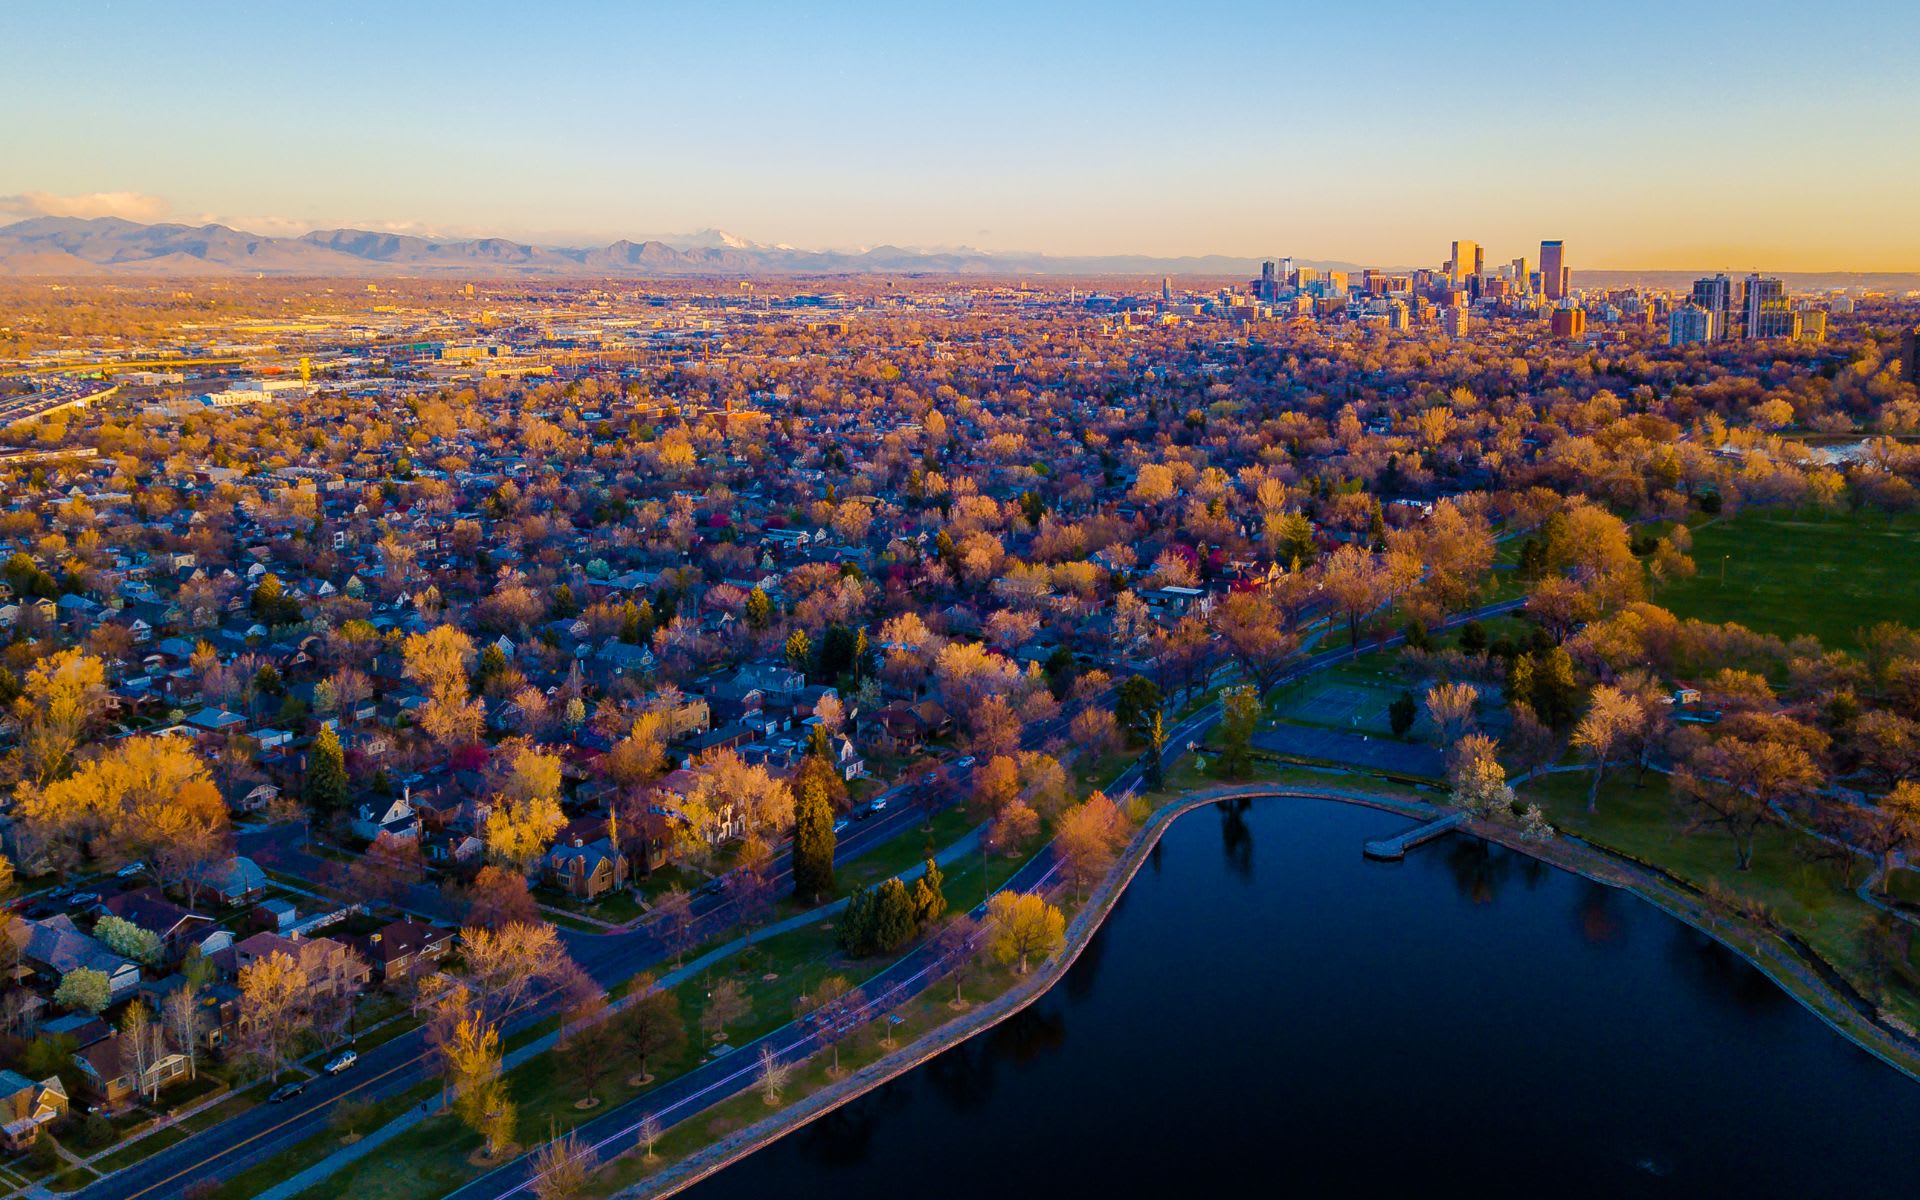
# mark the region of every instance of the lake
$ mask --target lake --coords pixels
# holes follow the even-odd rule
[[[1637,899],[1458,835],[1419,849],[1401,864],[1364,861],[1360,843],[1410,824],[1392,815],[1325,802],[1270,800],[1201,809],[1178,820],[1067,978],[1026,1012],[690,1189],[689,1197],[1142,1197],[1280,1194],[1315,1196],[1902,1197],[1920,1196],[1920,1087],[1843,1040],[1735,955]]]

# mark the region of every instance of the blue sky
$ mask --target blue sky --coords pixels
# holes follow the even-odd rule
[[[1476,237],[1496,260],[1536,252],[1541,237],[1564,237],[1575,266],[1920,269],[1920,4],[1063,4],[983,2],[948,6],[853,4],[113,4],[12,0],[0,18],[0,218],[53,211],[226,221],[269,232],[342,224],[453,233],[606,237],[719,227],[755,240],[813,246],[962,244],[1071,253],[1279,253],[1397,264],[1438,264],[1453,237]]]

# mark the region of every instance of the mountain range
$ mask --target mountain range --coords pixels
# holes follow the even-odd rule
[[[109,273],[163,276],[257,274],[323,276],[421,275],[425,274],[661,277],[854,274],[1083,275],[1129,274],[1246,277],[1259,273],[1259,259],[1222,256],[1159,258],[1140,256],[1069,257],[959,249],[925,250],[885,246],[857,251],[809,250],[752,243],[720,231],[582,247],[543,246],[500,238],[442,239],[350,229],[318,230],[297,236],[262,236],[219,225],[143,224],[118,218],[39,217],[0,227],[0,276],[71,276]],[[1340,270],[1348,264],[1307,263]]]

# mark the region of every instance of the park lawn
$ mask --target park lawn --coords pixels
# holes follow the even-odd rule
[[[1543,776],[1521,787],[1520,798],[1539,803],[1555,827],[1664,870],[1704,890],[1712,886],[1764,904],[1777,923],[1799,935],[1864,995],[1873,995],[1864,936],[1875,912],[1844,884],[1840,873],[1831,863],[1806,860],[1801,854],[1811,839],[1779,823],[1766,825],[1757,833],[1751,869],[1738,871],[1732,836],[1717,828],[1688,833],[1686,812],[1663,776],[1649,776],[1645,787],[1634,788],[1630,772],[1622,770],[1602,784],[1596,813],[1585,812],[1591,776],[1584,772]],[[1920,996],[1896,989],[1885,998],[1887,1006],[1910,1020],[1920,1017]],[[1862,880],[1868,868],[1863,862],[1854,882]]]
[[[1699,569],[1695,578],[1670,583],[1656,592],[1655,601],[1680,616],[1716,622],[1735,621],[1754,630],[1787,638],[1809,633],[1830,648],[1858,650],[1858,632],[1882,620],[1920,627],[1920,513],[1889,517],[1867,511],[1857,514],[1750,508],[1726,519],[1705,523],[1694,529],[1692,555]]]
[[[845,895],[860,887],[872,886],[920,864],[936,852],[963,837],[976,822],[968,815],[965,805],[953,805],[933,815],[930,828],[926,825],[916,825],[881,842],[849,863],[836,868],[835,879],[839,895]],[[859,826],[851,825],[848,832],[856,830]]]
[[[848,963],[835,947],[830,922],[824,917],[821,923],[773,937],[676,986],[688,1032],[688,1043],[682,1054],[654,1063],[659,1082],[683,1073],[703,1060],[712,1044],[698,1026],[710,987],[728,977],[740,983],[753,1007],[750,1015],[728,1029],[727,1044],[742,1045],[792,1020],[796,1000],[829,974],[841,973],[857,983],[884,965],[878,960]],[[479,1146],[479,1138],[449,1114],[439,1113],[400,1134],[379,1149],[302,1194],[302,1200],[347,1195],[385,1200],[424,1200],[444,1194],[485,1172],[467,1160]],[[508,1090],[518,1107],[519,1142],[528,1149],[544,1139],[550,1123],[564,1129],[646,1090],[629,1087],[623,1073],[614,1070],[596,1083],[593,1093],[604,1102],[590,1111],[574,1107],[583,1094],[575,1071],[565,1066],[564,1055],[543,1053],[507,1073]],[[331,1134],[311,1140],[323,1144],[310,1163],[339,1143]],[[281,1179],[291,1172],[284,1164],[277,1171]]]

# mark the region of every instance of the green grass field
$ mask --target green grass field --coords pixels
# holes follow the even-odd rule
[[[1810,633],[1831,648],[1858,649],[1857,632],[1881,620],[1920,626],[1920,514],[1893,518],[1875,513],[1813,513],[1757,508],[1695,529],[1692,555],[1699,567],[1696,577],[1661,588],[1654,600],[1680,616],[1717,622],[1734,621],[1755,630],[1787,638]]]

